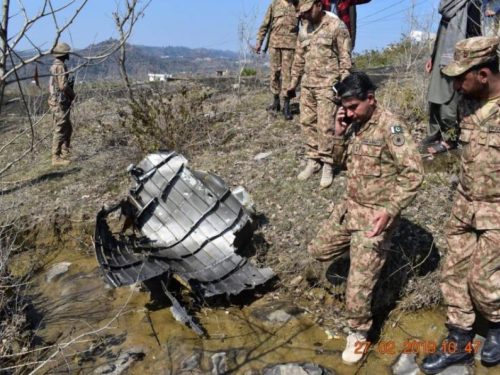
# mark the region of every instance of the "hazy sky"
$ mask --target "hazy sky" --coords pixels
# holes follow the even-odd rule
[[[152,0],[143,18],[137,25],[129,43],[156,46],[177,46],[213,48],[237,51],[239,47],[238,36],[238,26],[242,18],[251,24],[254,18],[252,35],[254,35],[271,0]],[[358,36],[356,44],[356,51],[383,47],[400,39],[401,34],[410,31],[409,21],[411,5],[414,4],[415,15],[424,28],[433,14],[434,23],[431,31],[435,31],[437,19],[436,10],[439,0],[373,0],[369,4],[358,6]],[[63,39],[78,48],[113,37],[117,37],[111,13],[116,10],[116,0],[89,0],[83,11],[70,27],[70,33],[66,33]],[[54,35],[54,25],[52,19],[48,18],[31,29],[29,36],[35,44],[48,46]],[[21,13],[16,13],[17,3],[13,1],[11,13],[10,31],[11,35],[23,21]],[[27,12],[35,14],[43,2],[39,0],[25,0]],[[67,1],[53,0],[54,6],[65,4]],[[70,12],[61,15],[61,21],[69,17]],[[29,48],[29,43],[23,43],[20,48]]]

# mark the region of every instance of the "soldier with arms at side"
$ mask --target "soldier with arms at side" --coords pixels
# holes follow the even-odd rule
[[[69,55],[71,48],[67,43],[59,42],[52,51],[55,59],[50,69],[49,91],[50,89],[49,105],[53,115],[54,127],[54,131],[52,149],[52,165],[61,165],[65,166],[70,164],[69,158],[71,137],[73,130],[70,118],[70,112],[71,104],[75,97],[73,89],[73,82],[70,80],[68,70],[64,62],[69,59]]]
[[[344,23],[331,13],[323,11],[323,6],[320,0],[307,0],[302,3],[300,10],[302,16],[308,23],[301,29],[297,43],[296,53],[292,70],[292,80],[289,91],[295,91],[301,79],[300,116],[300,121],[306,144],[307,160],[307,166],[298,176],[299,180],[306,180],[323,167],[323,172],[319,188],[327,188],[333,183],[333,160],[332,156],[334,128],[333,117],[336,107],[334,103],[334,92],[333,87],[342,79],[349,75],[349,71],[351,67],[351,46],[349,33]]]
[[[285,94],[290,82],[291,67],[293,62],[297,37],[299,31],[298,0],[272,0],[257,35],[257,44],[254,51],[259,54],[261,50],[262,44],[267,34],[269,39],[271,78],[270,83],[271,91],[274,95],[274,103],[266,109],[280,112],[281,107],[280,102],[280,93],[283,93],[284,101],[283,114],[288,121],[292,119],[290,107],[290,98]]]
[[[447,306],[447,327],[449,331],[446,347],[455,346],[456,350],[441,350],[424,358],[420,369],[427,374],[434,374],[442,371],[447,367],[459,363],[470,364],[474,362],[473,324],[475,320],[474,306],[490,323],[488,335],[481,349],[481,360],[488,365],[500,363],[500,79],[498,49],[499,37],[475,37],[457,42],[455,50],[454,61],[443,69],[443,73],[454,79],[453,87],[467,99],[459,104],[459,124],[461,131],[459,140],[462,144],[461,170],[451,216],[446,229],[448,251],[444,262],[440,287]]]
[[[308,248],[309,252],[318,260],[327,261],[340,258],[344,253],[349,252],[351,261],[347,283],[346,298],[346,311],[350,332],[341,360],[348,364],[354,364],[361,360],[363,348],[367,340],[368,332],[372,325],[371,303],[373,290],[388,254],[391,238],[399,222],[400,212],[412,202],[423,180],[423,164],[418,150],[412,139],[407,126],[400,118],[381,108],[375,99],[375,87],[365,73],[355,72],[342,81],[338,91],[342,104],[336,115],[333,157],[335,164],[347,166],[347,186],[343,197]]]

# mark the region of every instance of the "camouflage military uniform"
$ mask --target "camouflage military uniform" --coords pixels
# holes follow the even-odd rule
[[[399,118],[388,112],[377,108],[369,122],[364,125],[351,124],[344,137],[334,137],[334,164],[347,164],[348,182],[344,196],[309,247],[309,252],[318,259],[325,261],[339,256],[350,248],[351,265],[348,278],[346,296],[346,309],[350,328],[361,331],[366,331],[371,327],[372,321],[370,308],[372,292],[386,258],[390,244],[390,240],[398,221],[400,211],[409,205],[414,198],[423,179],[423,167],[421,158],[406,125]],[[367,231],[372,231],[374,224],[369,223],[377,211],[386,211],[391,217],[386,229],[377,237],[367,238]]]
[[[271,92],[276,95],[282,93],[284,97],[291,81],[291,69],[293,62],[296,43],[299,30],[299,21],[297,7],[298,1],[292,0],[273,0],[267,11],[262,24],[258,31],[257,42],[261,46],[267,33],[270,33],[269,51],[271,74]]]
[[[50,91],[49,105],[53,115],[54,125],[54,131],[52,149],[52,153],[53,157],[65,156],[69,151],[71,137],[73,130],[70,118],[70,111],[71,103],[74,98],[74,93],[72,89],[67,87],[69,76],[66,65],[61,61],[56,59],[50,69],[51,76],[49,85]]]
[[[300,105],[301,115],[300,120],[306,142],[307,155],[309,159],[321,160],[325,163],[332,164],[334,125],[333,118],[335,107],[333,100],[334,96],[332,88],[335,84],[348,75],[351,67],[351,58],[350,53],[351,49],[349,32],[343,22],[327,13],[324,17],[322,23],[316,27],[310,23],[301,29],[297,42],[296,53],[292,70],[292,86],[296,87],[302,76]]]
[[[480,114],[482,103],[478,101],[467,101],[460,107],[460,122],[461,134],[459,139],[463,145],[460,178],[450,221],[447,226],[448,252],[444,266],[441,287],[443,294],[448,306],[448,320],[452,325],[465,329],[471,329],[475,318],[471,296],[476,306],[490,322],[500,322],[500,98],[487,114]]]

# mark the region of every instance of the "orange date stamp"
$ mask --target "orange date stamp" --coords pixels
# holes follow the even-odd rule
[[[413,354],[417,355],[421,354],[426,355],[435,353],[439,350],[445,353],[454,354],[457,350],[456,342],[443,342],[439,344],[433,341],[423,341],[415,340],[413,341],[404,341],[402,347],[400,347],[393,341],[379,341],[378,343],[374,343],[367,341],[357,341],[355,344],[355,354],[366,354],[371,350],[379,353],[380,354],[398,354],[401,352],[404,354]],[[467,344],[464,350],[469,353],[477,353],[481,344],[481,341],[472,341]]]

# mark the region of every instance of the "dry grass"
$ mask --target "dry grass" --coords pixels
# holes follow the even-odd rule
[[[187,155],[192,168],[210,171],[219,175],[232,187],[243,185],[252,195],[257,205],[256,232],[248,249],[257,265],[273,267],[279,277],[273,292],[291,299],[296,295],[308,296],[315,286],[336,293],[334,297],[311,295],[317,315],[328,321],[342,326],[343,288],[333,288],[324,277],[329,265],[314,261],[307,253],[307,246],[342,195],[346,184],[346,172],[338,174],[331,189],[319,191],[319,177],[301,183],[295,178],[303,166],[303,142],[297,114],[292,122],[284,121],[281,115],[275,116],[263,110],[272,97],[265,88],[243,88],[241,98],[229,90],[206,89],[194,84],[170,84],[164,87],[154,87],[141,91],[137,96],[138,107],[130,109],[122,95],[108,95],[110,89],[106,87],[81,97],[73,112],[75,160],[69,168],[51,168],[50,163],[50,139],[43,141],[41,146],[0,181],[4,207],[14,207],[30,226],[34,246],[42,248],[64,246],[91,252],[90,237],[93,217],[103,203],[117,201],[125,195],[131,183],[126,171],[128,165],[139,161],[147,151],[162,148],[172,148]],[[440,297],[437,281],[439,254],[444,248],[443,226],[451,209],[454,169],[448,167],[456,162],[450,159],[439,172],[430,172],[414,203],[403,214],[402,223],[394,238],[390,254],[374,296],[374,310],[381,317],[396,307],[405,311],[438,304]],[[383,105],[404,116],[412,123],[415,131],[421,131],[425,117],[424,94],[426,78],[410,72],[416,76],[393,77],[380,88],[378,98]],[[23,115],[13,113],[0,131],[4,136],[13,137],[20,126],[26,126]],[[36,137],[51,131],[51,120],[47,117],[41,121]],[[31,140],[27,137],[18,141],[12,152],[27,146]],[[11,325],[16,331],[22,328],[21,320],[13,316]],[[253,160],[260,152],[273,152],[264,160]],[[12,158],[12,154],[0,154],[0,163]],[[303,276],[302,282],[292,282],[298,276]],[[45,236],[37,236],[42,230]],[[321,298],[330,301],[326,305]]]

